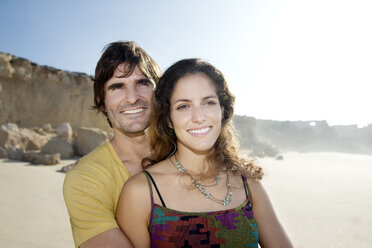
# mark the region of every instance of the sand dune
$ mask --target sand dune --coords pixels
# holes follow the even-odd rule
[[[275,160],[268,158],[259,160],[261,164],[265,165],[266,175],[263,181],[279,217],[296,247],[300,248],[321,247],[335,247],[339,248],[354,247],[370,247],[372,227],[372,156],[355,155],[334,153],[286,153],[282,161]],[[25,163],[0,159],[0,218],[1,222],[0,231],[0,247],[22,248],[27,247],[36,248],[51,247],[60,248],[73,247],[73,243],[68,216],[62,197],[62,186],[64,175],[55,171],[64,165],[72,162],[63,160],[63,164],[56,166],[32,166]]]

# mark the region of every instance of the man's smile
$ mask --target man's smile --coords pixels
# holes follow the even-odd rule
[[[140,113],[146,110],[146,108],[144,107],[139,107],[134,109],[124,110],[120,111],[121,114],[135,114]]]

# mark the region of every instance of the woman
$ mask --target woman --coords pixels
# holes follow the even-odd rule
[[[169,68],[160,79],[153,98],[152,121],[149,128],[150,142],[152,153],[151,163],[145,171],[134,176],[125,184],[119,200],[116,216],[119,224],[135,247],[188,247],[258,247],[258,243],[263,247],[292,247],[290,242],[276,216],[266,193],[259,181],[263,175],[261,168],[250,161],[238,157],[239,147],[231,121],[233,114],[234,96],[230,93],[223,75],[220,71],[208,63],[197,59],[186,59],[177,62]]]

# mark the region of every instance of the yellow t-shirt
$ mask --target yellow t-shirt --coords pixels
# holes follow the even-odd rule
[[[63,192],[70,219],[75,246],[78,247],[84,242],[93,237],[108,230],[119,227],[115,219],[116,205],[125,181],[129,179],[130,175],[126,167],[124,166],[110,142],[106,142],[82,158],[74,168],[66,174],[63,187]]]

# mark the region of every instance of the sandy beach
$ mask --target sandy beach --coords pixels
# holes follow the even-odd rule
[[[339,248],[354,247],[363,248],[371,247],[372,237],[372,156],[335,153],[286,153],[282,161],[267,159],[261,161],[266,167],[266,176],[263,181],[278,215],[296,248],[325,247],[335,247]]]
[[[62,186],[65,173],[55,172],[63,166],[72,163],[73,161],[66,160],[58,165],[52,166],[34,166],[24,162],[12,161],[5,159],[0,159],[0,218],[1,222],[0,231],[0,247],[15,248],[23,248],[27,247],[32,248],[61,248],[74,247],[70,227],[68,215],[64,203],[62,193]]]
[[[266,175],[263,181],[279,217],[296,248],[324,247],[335,247],[339,248],[354,247],[362,248],[369,247],[372,242],[372,183],[372,156],[335,153],[284,153],[284,160],[276,160],[269,158],[258,160],[264,167]],[[27,247],[33,248],[54,247],[58,248],[73,247],[73,243],[67,211],[64,205],[62,194],[62,185],[65,174],[57,172],[62,166],[73,162],[72,160],[64,161],[58,166],[34,166],[26,163],[0,159],[0,217],[2,225],[0,227],[0,247],[20,248]]]

